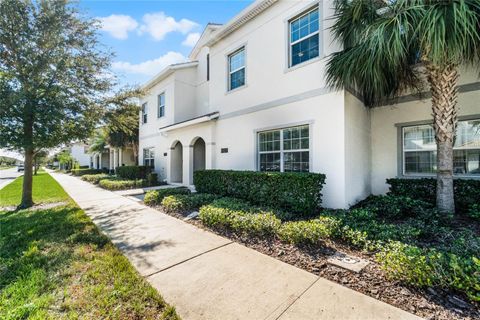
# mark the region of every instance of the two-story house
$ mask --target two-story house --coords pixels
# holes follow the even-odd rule
[[[192,185],[194,170],[207,168],[288,172],[293,171],[320,172],[326,174],[326,184],[322,192],[324,207],[345,208],[373,193],[383,193],[388,189],[384,179],[397,176],[427,176],[435,173],[435,143],[433,135],[430,103],[407,95],[395,103],[372,109],[366,108],[358,97],[347,90],[333,91],[326,86],[325,73],[328,56],[341,48],[333,39],[330,31],[333,0],[307,1],[257,0],[224,25],[208,24],[189,57],[190,62],[170,66],[144,85],[149,94],[141,99],[140,150],[140,162],[154,167],[159,176],[170,183]],[[464,72],[461,79],[459,106],[460,123],[455,152],[455,171],[460,176],[480,176],[480,134],[474,124],[480,125],[479,84],[476,74]]]

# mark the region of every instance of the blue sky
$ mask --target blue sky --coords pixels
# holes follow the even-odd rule
[[[91,0],[80,0],[80,6],[88,16],[99,18],[102,22],[103,28],[100,33],[101,41],[116,54],[112,68],[122,84],[141,84],[147,81],[168,64],[179,62],[186,59],[200,33],[208,22],[225,23],[252,2],[251,0],[220,0],[210,1],[190,0],[174,1],[152,0],[137,1],[131,0],[105,0],[101,1]]]

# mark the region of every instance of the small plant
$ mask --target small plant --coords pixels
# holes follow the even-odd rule
[[[158,183],[158,174],[154,172],[152,172],[147,175],[147,181],[149,186],[156,186]]]
[[[94,184],[98,184],[101,180],[110,178],[113,176],[103,173],[101,174],[92,174],[84,175],[80,178],[83,180]]]
[[[128,180],[143,179],[147,179],[148,174],[151,172],[152,168],[148,166],[120,166],[115,169],[117,175],[121,178]]]
[[[161,204],[163,200],[166,196],[184,194],[190,194],[190,190],[188,188],[184,187],[181,187],[177,188],[168,188],[157,190],[148,191],[145,195],[144,199],[144,203],[147,205],[152,206],[157,206]]]
[[[90,175],[97,174],[105,173],[107,172],[103,169],[84,169],[78,168],[80,169],[73,169],[72,168],[71,173],[76,176]]]
[[[476,203],[478,204],[475,204],[471,205],[469,211],[468,210],[468,215],[472,218],[480,221],[480,204]]]
[[[166,212],[184,212],[189,211],[200,208],[201,206],[209,204],[213,201],[218,198],[218,196],[209,194],[203,194],[195,193],[193,194],[179,194],[167,196],[163,198],[161,204],[163,208]]]
[[[282,225],[279,231],[279,238],[286,242],[296,244],[317,244],[319,241],[327,239],[338,233],[339,225],[339,221],[330,217],[319,217],[319,218],[307,221],[301,221],[287,222]]]
[[[109,178],[111,179],[103,179],[99,181],[99,186],[105,189],[114,191],[115,190],[123,190],[128,189],[141,188],[147,186],[147,181],[142,179],[134,180],[120,180],[115,178],[115,179]]]
[[[423,209],[432,207],[430,203],[419,200],[416,200],[409,197],[389,195],[382,196],[370,196],[357,205],[357,207],[361,207],[370,210],[380,217],[388,219],[403,219],[419,215]]]

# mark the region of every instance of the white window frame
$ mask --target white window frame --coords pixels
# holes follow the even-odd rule
[[[429,123],[422,123],[424,124],[409,125],[405,125],[401,127],[401,148],[402,166],[402,170],[401,172],[403,176],[410,177],[431,177],[436,176],[436,173],[406,173],[406,153],[415,151],[436,152],[437,150],[436,145],[430,148],[420,149],[405,149],[405,129],[415,127],[433,127],[433,124]],[[459,177],[466,177],[479,178],[480,174],[455,174],[454,172],[454,176]],[[480,150],[480,148],[474,147],[453,147],[453,151],[458,150]],[[479,121],[480,118],[471,118],[473,119],[459,120],[459,122],[474,121]]]
[[[246,86],[246,76],[247,78],[246,62],[247,54],[245,45],[242,45],[242,46],[233,51],[227,55],[227,91],[229,92],[237,90]],[[243,85],[240,86],[232,89],[231,86],[231,75],[236,72],[241,70],[244,69],[244,81]],[[243,67],[238,68],[234,70],[230,70],[231,64],[231,57],[243,51],[244,57],[244,62]]]
[[[321,16],[320,4],[316,3],[315,5],[307,9],[302,11],[300,14],[296,15],[288,20],[287,26],[288,52],[288,68],[296,68],[299,66],[312,62],[321,58],[322,54],[321,52],[323,47],[321,41],[322,41],[320,32],[322,27]],[[318,56],[302,62],[298,63],[294,65],[292,63],[292,47],[296,44],[308,38],[315,36],[316,35],[318,36],[319,44],[319,51]],[[298,20],[316,10],[318,11],[318,30],[292,42],[291,26],[294,21]]]
[[[146,160],[150,160],[151,162],[153,159],[153,164],[152,168],[155,168],[155,148],[153,147],[146,147],[148,148],[143,148],[143,163],[144,167],[146,164]],[[145,157],[146,150],[148,150],[148,157]],[[152,155],[152,150],[153,152],[153,158]]]
[[[269,154],[280,153],[280,172],[284,173],[284,154],[290,152],[294,153],[295,152],[309,152],[309,171],[307,172],[312,172],[311,162],[312,152],[312,139],[311,124],[302,124],[283,127],[265,130],[256,131],[256,143],[257,165],[257,171],[260,171],[261,161],[260,154]],[[283,134],[284,130],[285,130],[297,127],[304,127],[308,127],[309,133],[309,149],[304,149],[284,150],[284,141]],[[274,132],[279,130],[280,134],[280,150],[270,151],[260,151],[260,134],[263,133]]]
[[[163,92],[158,95],[157,96],[157,118],[159,119],[165,117],[166,105],[166,96],[165,92]],[[160,97],[163,96],[164,103],[162,106],[160,103],[161,100]],[[163,115],[161,115],[161,110],[163,107]]]
[[[142,105],[141,111],[142,115],[142,124],[146,124],[148,121],[148,103],[146,102],[145,101]]]

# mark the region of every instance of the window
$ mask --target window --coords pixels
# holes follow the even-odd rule
[[[319,9],[317,7],[290,21],[289,26],[289,40],[290,62],[291,67],[319,56],[319,41],[320,43],[319,34]]]
[[[309,125],[300,126],[275,130],[262,132],[258,133],[258,166],[260,171],[298,172],[308,172],[310,163],[309,140]]]
[[[403,161],[404,165],[403,170],[403,175],[422,175],[435,174],[437,169],[437,154],[435,136],[434,130],[432,125],[421,125],[402,128],[403,144]],[[457,129],[453,155],[453,173],[456,175],[480,175],[480,120],[471,120],[467,121],[459,121]]]
[[[147,113],[147,103],[143,103],[142,106],[141,110],[142,112],[142,122],[143,124],[147,123],[148,116]]]
[[[245,85],[245,48],[243,47],[232,54],[228,56],[228,65],[229,71],[228,82],[229,90],[233,90],[242,86]]]
[[[206,57],[207,77],[207,81],[211,80],[210,79],[210,57],[208,53]]]
[[[165,116],[165,93],[163,93],[157,96],[158,103],[157,110],[157,117],[160,118],[164,116]]]
[[[154,148],[147,148],[143,149],[143,163],[145,166],[149,166],[153,168],[154,168]]]

